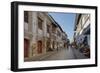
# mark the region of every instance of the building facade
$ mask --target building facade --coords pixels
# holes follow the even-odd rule
[[[39,55],[46,53],[50,51],[54,51],[62,48],[66,48],[67,42],[66,44],[67,40],[67,35],[62,29],[60,26],[48,13],[44,12],[36,12],[28,11],[24,11],[24,58],[28,58]]]
[[[90,14],[76,14],[76,20],[75,18],[76,23],[75,21],[74,35],[74,40],[79,47],[81,44],[82,44],[86,46],[89,46],[90,48],[90,23],[91,25],[90,20]]]

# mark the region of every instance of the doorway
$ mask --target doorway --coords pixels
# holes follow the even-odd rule
[[[28,57],[29,51],[29,40],[28,39],[24,39],[24,58],[27,57]]]
[[[38,51],[38,53],[42,53],[42,41],[40,39],[37,43]]]

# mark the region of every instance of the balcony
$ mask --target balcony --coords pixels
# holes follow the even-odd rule
[[[89,18],[84,25],[83,28],[83,29],[87,28],[90,23],[90,22]]]
[[[30,39],[34,36],[33,35],[31,31],[29,31],[28,23],[26,21],[24,24],[24,38],[26,38]]]
[[[33,36],[32,32],[25,30],[24,31],[24,38],[31,39]]]
[[[58,35],[55,33],[51,33],[53,34],[51,35],[56,37]]]
[[[37,35],[39,36],[37,37],[41,37],[39,38],[43,37],[43,30],[39,29],[38,30]]]

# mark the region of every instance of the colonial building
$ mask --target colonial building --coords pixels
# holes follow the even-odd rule
[[[79,45],[82,44],[90,46],[90,14],[76,14],[76,20],[75,18],[76,23],[75,21],[74,35],[74,40],[78,46]]]
[[[36,12],[28,11],[24,11],[24,58],[28,58],[39,55],[46,53],[50,51],[54,51],[58,49],[65,48],[66,48],[67,42],[67,35],[62,29],[60,26],[48,13],[44,12]]]

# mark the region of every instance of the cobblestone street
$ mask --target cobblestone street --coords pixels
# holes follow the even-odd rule
[[[85,59],[86,57],[76,49],[74,49],[70,47],[68,48],[70,49],[64,49],[60,50],[57,52],[43,59],[44,60],[62,60],[75,59]]]
[[[66,48],[57,50],[59,51],[56,50],[52,52],[49,52],[45,54],[38,56],[32,57],[25,60],[27,61],[42,61],[55,60],[66,60],[79,59],[86,59],[88,57],[85,56],[76,49],[69,47],[68,49]]]

